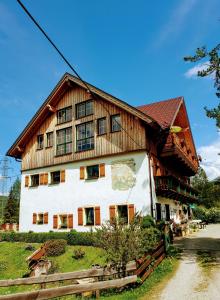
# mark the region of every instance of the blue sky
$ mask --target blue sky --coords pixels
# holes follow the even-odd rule
[[[205,168],[211,176],[220,174],[220,161],[218,155],[220,144],[219,136],[214,121],[207,118],[203,110],[203,106],[215,107],[218,103],[211,78],[197,79],[194,73],[194,65],[183,61],[183,57],[193,53],[197,47],[206,45],[210,48],[219,43],[220,13],[220,0],[172,0],[168,1],[124,0],[119,1],[113,0],[80,0],[23,0],[23,2],[73,64],[84,79],[134,106],[179,96],[184,95],[198,153],[203,155]],[[51,91],[64,72],[71,72],[68,68],[34,25],[29,20],[15,0],[0,0],[0,152],[1,158]],[[12,162],[11,176],[19,175],[19,164]]]

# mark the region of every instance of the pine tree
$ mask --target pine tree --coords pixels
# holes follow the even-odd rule
[[[19,179],[17,178],[15,182],[13,184],[10,190],[8,198],[4,211],[4,223],[18,223],[19,221],[19,211],[20,193],[20,186],[21,184]]]
[[[214,80],[214,86],[216,89],[216,95],[219,99],[220,97],[220,44],[219,44],[210,51],[207,50],[206,47],[197,48],[196,52],[194,56],[190,56],[184,57],[184,61],[197,62],[203,60],[205,60],[204,69],[199,71],[198,71],[197,75],[201,77],[204,77],[212,75]],[[207,109],[209,108],[205,107],[206,113],[207,116],[216,120],[216,126],[220,128],[220,103],[218,106],[212,109]],[[207,61],[208,58],[208,63]]]

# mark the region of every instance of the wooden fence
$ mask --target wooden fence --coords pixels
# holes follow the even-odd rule
[[[40,289],[32,291],[25,292],[0,296],[0,299],[4,300],[16,300],[49,299],[62,296],[77,294],[81,294],[87,292],[96,292],[96,297],[100,296],[98,291],[111,288],[119,288],[137,281],[137,277],[140,277],[143,282],[159,264],[165,256],[164,243],[161,241],[152,253],[146,255],[136,262],[134,261],[128,263],[126,267],[126,277],[120,278],[123,275],[114,269],[103,268],[64,273],[60,273],[48,275],[44,275],[39,277],[22,278],[5,280],[0,280],[0,288],[5,287],[27,285],[40,284]],[[55,283],[59,284],[65,282],[65,286],[54,287],[46,288],[46,284]],[[83,279],[87,279],[85,278],[93,280],[90,284],[89,282],[83,283]]]

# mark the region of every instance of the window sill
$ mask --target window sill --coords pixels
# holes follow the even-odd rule
[[[53,146],[46,146],[45,149],[49,149],[54,147]]]
[[[59,154],[58,154],[53,157],[59,157],[67,155],[71,155],[73,153],[71,152],[67,152],[69,153]]]
[[[75,153],[80,153],[88,151],[92,151],[96,148],[90,148],[92,149],[80,150],[76,150]]]
[[[36,151],[40,151],[44,149],[45,148],[37,148]]]
[[[36,188],[40,186],[38,185],[33,185],[29,186],[29,188]]]
[[[54,126],[58,126],[72,122],[72,118],[71,120],[66,121],[64,122],[58,123]]]
[[[51,183],[47,185],[49,186],[59,185],[61,183],[59,182],[55,183]]]
[[[106,133],[98,134],[97,133],[97,137],[98,137],[102,136],[107,135],[107,131]]]
[[[75,120],[79,120],[90,116],[94,115],[94,113],[89,114],[84,116],[77,117],[76,115]],[[80,124],[79,123],[79,125],[80,125]]]
[[[92,178],[88,178],[84,179],[87,181],[96,180],[97,180],[101,177],[90,177]]]

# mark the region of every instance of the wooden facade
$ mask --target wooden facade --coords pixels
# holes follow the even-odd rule
[[[145,135],[146,125],[138,118],[113,104],[107,102],[99,97],[94,100],[94,114],[76,120],[76,115],[75,110],[76,104],[92,98],[82,87],[74,87],[66,92],[55,107],[55,112],[51,112],[49,116],[45,119],[39,129],[35,131],[30,139],[27,143],[22,154],[22,171],[27,170],[65,163],[73,161],[83,160],[103,156],[146,149],[146,140]],[[95,145],[93,150],[88,150],[77,153],[75,144],[76,136],[76,126],[89,121],[94,121],[95,133],[94,137]],[[72,138],[73,144],[72,149],[72,153],[58,156],[56,154],[56,130],[72,127]],[[72,106],[72,121],[57,125],[57,115],[56,111],[69,106]],[[43,134],[45,141],[47,132],[53,132],[54,141],[52,147],[46,147],[46,145],[40,150],[37,149],[37,136]],[[121,122],[123,129],[117,132],[111,132],[110,123],[110,115],[120,114],[121,118]],[[101,118],[106,117],[107,121],[107,133],[99,136],[97,133],[97,119]]]

